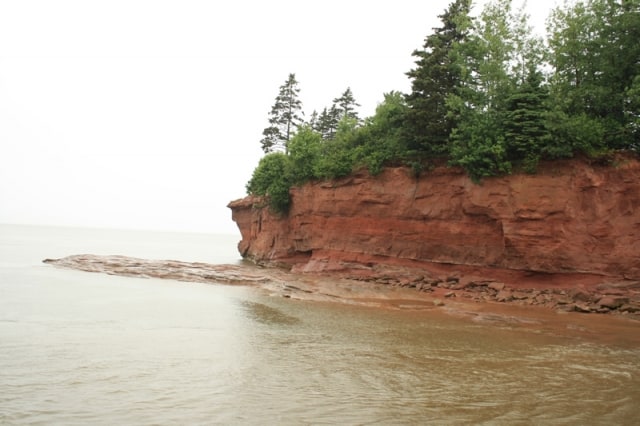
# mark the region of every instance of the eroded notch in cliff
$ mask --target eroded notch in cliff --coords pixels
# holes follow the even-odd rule
[[[295,249],[290,252],[291,263],[296,264],[305,264],[310,261],[313,255],[313,251],[311,250],[295,250]]]

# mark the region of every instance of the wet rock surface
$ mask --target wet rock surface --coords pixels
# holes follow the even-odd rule
[[[518,284],[510,285],[491,279],[437,276],[425,274],[425,271],[420,271],[421,275],[415,277],[403,276],[401,271],[396,270],[396,277],[386,274],[363,277],[352,276],[351,279],[378,283],[391,286],[410,288],[448,299],[455,298],[465,299],[477,302],[488,302],[507,303],[523,306],[538,306],[565,312],[594,313],[604,314],[613,313],[640,317],[640,280],[607,281],[595,286],[591,285],[583,287],[572,281],[571,276],[567,276],[567,282],[557,286],[535,285],[535,280],[527,282],[532,287],[524,287]]]
[[[485,279],[461,275],[440,275],[426,271],[407,268],[394,268],[344,269],[322,274],[297,273],[278,268],[266,268],[247,263],[235,265],[219,265],[171,260],[150,260],[121,256],[104,256],[85,254],[56,259],[46,259],[42,262],[58,267],[130,277],[169,279],[188,282],[213,283],[254,286],[266,289],[281,297],[328,301],[400,308],[425,309],[462,304],[509,305],[544,308],[564,312],[603,314],[618,314],[640,319],[640,281],[618,281],[604,282],[588,288],[576,287],[571,281],[564,286],[515,286],[493,279]]]
[[[95,272],[132,277],[170,279],[189,282],[237,284],[248,285],[264,283],[270,281],[264,275],[253,273],[246,268],[234,265],[215,265],[197,262],[187,262],[172,260],[149,260],[117,255],[104,256],[84,254],[70,256],[58,259],[46,259],[42,262],[56,266],[89,272]]]

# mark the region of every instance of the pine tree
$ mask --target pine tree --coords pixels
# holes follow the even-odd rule
[[[269,126],[263,130],[262,148],[265,153],[277,151],[288,152],[287,143],[295,133],[296,129],[303,123],[301,110],[302,104],[299,98],[299,92],[298,83],[295,78],[295,74],[292,73],[281,87],[279,93],[269,114]]]
[[[406,97],[408,107],[405,126],[407,132],[406,137],[409,148],[424,152],[430,155],[442,155],[446,150],[447,144],[451,131],[455,126],[455,122],[448,114],[446,102],[448,96],[453,93],[460,84],[460,70],[452,59],[451,52],[455,44],[463,42],[466,38],[469,26],[469,14],[472,0],[455,0],[440,17],[443,26],[434,29],[433,34],[426,36],[422,49],[415,50],[412,55],[416,57],[416,68],[411,70],[407,74],[412,81],[412,92]]]
[[[350,118],[355,120],[357,122],[361,122],[357,112],[355,108],[361,106],[356,101],[349,86],[345,91],[340,97],[334,99],[333,102],[340,114],[339,120],[346,118]]]

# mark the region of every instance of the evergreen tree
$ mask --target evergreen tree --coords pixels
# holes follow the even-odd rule
[[[508,159],[513,162],[522,162],[526,171],[531,173],[535,172],[536,167],[541,154],[543,145],[546,141],[548,133],[545,124],[547,90],[542,84],[542,74],[536,70],[531,70],[527,75],[526,79],[511,95],[507,100],[507,110],[504,124],[506,148]]]
[[[415,50],[412,55],[417,58],[415,68],[406,73],[412,81],[412,91],[407,97],[408,110],[405,123],[407,140],[410,148],[432,155],[439,155],[445,152],[450,134],[456,123],[454,118],[448,115],[446,100],[461,83],[460,68],[452,59],[451,53],[454,46],[466,39],[469,28],[469,13],[472,0],[455,0],[440,17],[443,26],[434,29],[434,33],[426,37],[422,49]]]
[[[324,140],[332,140],[335,136],[341,116],[341,112],[334,102],[330,109],[324,108],[322,112],[318,116],[314,126],[312,126],[312,129],[320,134]]]
[[[350,88],[347,88],[340,96],[334,99],[331,108],[324,108],[320,114],[316,114],[315,119],[310,124],[312,129],[320,134],[324,140],[332,140],[335,138],[340,122],[346,119],[354,121],[359,124],[361,121],[355,108],[360,106],[355,100]]]
[[[279,93],[269,114],[269,126],[263,130],[262,148],[265,153],[277,151],[288,151],[288,143],[298,127],[303,123],[301,116],[302,103],[299,99],[299,92],[298,83],[295,78],[295,74],[292,73],[281,87]]]
[[[460,70],[462,82],[455,92],[447,100],[451,115],[456,121],[456,126],[452,132],[450,149],[451,163],[463,166],[476,179],[510,171],[511,165],[507,155],[508,145],[504,127],[513,106],[508,104],[516,92],[519,84],[527,79],[527,73],[535,72],[540,56],[539,42],[532,38],[527,23],[528,17],[521,12],[513,12],[511,6],[512,0],[496,0],[486,5],[479,18],[474,21],[474,28],[464,43],[457,44],[452,51]]]
[[[505,137],[502,127],[502,120],[505,109],[505,101],[512,91],[509,73],[512,52],[508,37],[511,11],[510,0],[496,0],[500,3],[490,3],[485,6],[480,17],[474,21],[474,28],[464,42],[455,46],[453,54],[460,69],[462,82],[452,95],[447,99],[451,117],[455,117],[456,125],[451,134],[450,154],[452,164],[463,166],[474,180],[510,171],[511,166],[506,157]]]
[[[356,120],[356,122],[361,122],[357,112],[354,108],[361,106],[356,101],[349,86],[341,96],[333,100],[333,105],[336,107],[340,114],[339,121],[345,118],[350,118]]]
[[[319,115],[317,111],[315,110],[314,110],[311,115],[307,124],[309,125],[311,129],[316,130],[316,129],[318,125]]]

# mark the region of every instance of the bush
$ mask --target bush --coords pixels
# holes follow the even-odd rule
[[[299,130],[289,142],[288,146],[289,150],[291,179],[293,184],[302,184],[317,177],[315,172],[317,164],[320,158],[322,139],[320,134],[314,131],[308,126],[302,126]]]
[[[407,157],[407,149],[402,137],[402,124],[406,110],[406,104],[402,95],[397,92],[385,93],[385,99],[376,109],[375,115],[367,120],[364,126],[360,128],[355,139],[357,146],[354,151],[354,160],[357,166],[365,165],[371,174],[375,175],[380,173],[386,164]]]
[[[289,189],[291,185],[289,157],[283,153],[269,153],[261,159],[246,187],[248,193],[254,195],[259,195],[268,197],[270,207],[277,212],[287,212],[290,202]]]
[[[316,163],[314,173],[317,178],[322,179],[333,179],[349,175],[353,169],[353,152],[344,141],[336,139],[322,142],[321,153]]]
[[[506,144],[504,138],[495,119],[486,114],[477,114],[473,113],[465,126],[459,126],[454,130],[450,147],[450,164],[463,167],[474,182],[478,182],[485,178],[511,172],[511,162],[507,159]]]

